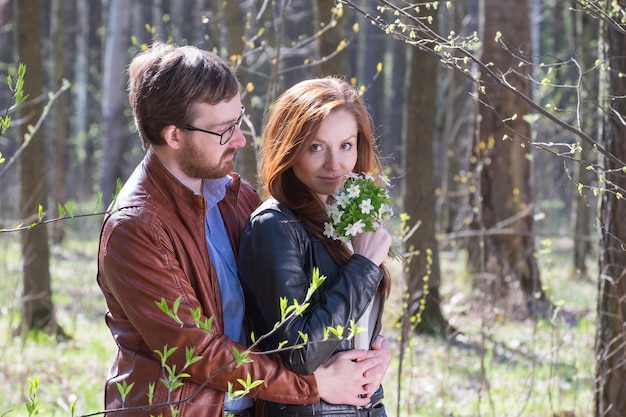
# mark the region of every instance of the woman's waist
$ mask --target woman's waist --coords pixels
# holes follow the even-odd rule
[[[384,395],[382,386],[370,397],[370,403],[365,406],[360,407],[343,404],[331,404],[324,401],[323,400],[317,403],[300,405],[284,404],[267,402],[269,416],[282,416],[286,417],[300,415],[327,415],[340,416],[345,415],[349,416],[362,415],[368,415],[370,410],[385,410],[382,406],[382,402]],[[370,413],[377,416],[380,413]],[[379,415],[385,415],[384,411]]]

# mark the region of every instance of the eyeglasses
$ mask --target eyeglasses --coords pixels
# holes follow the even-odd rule
[[[233,135],[236,127],[240,127],[242,123],[243,117],[245,113],[245,107],[242,106],[240,115],[236,122],[221,133],[219,133],[199,128],[189,125],[185,125],[184,129],[191,131],[197,131],[214,135],[219,137],[220,139],[219,141],[220,145],[224,145],[229,142]]]

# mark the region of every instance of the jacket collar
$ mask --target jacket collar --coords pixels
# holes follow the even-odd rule
[[[152,148],[149,148],[139,168],[143,177],[152,183],[152,187],[151,193],[159,193],[161,198],[168,200],[172,205],[179,208],[186,207],[202,208],[202,216],[204,216],[206,208],[206,199],[201,195],[197,194],[177,178],[159,159]],[[240,184],[240,176],[236,173],[232,172],[226,176],[227,180],[225,195],[224,199],[229,200],[232,205],[236,206],[236,197]]]
[[[168,200],[176,204],[193,205],[198,204],[198,196],[186,185],[179,180],[160,160],[152,148],[149,148],[141,165],[144,175],[154,186],[153,191],[161,194]]]

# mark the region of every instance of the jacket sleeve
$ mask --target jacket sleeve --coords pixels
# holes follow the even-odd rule
[[[155,350],[161,351],[165,348],[177,348],[170,359],[180,370],[185,362],[185,347],[195,347],[194,354],[203,358],[184,371],[189,374],[188,381],[224,392],[228,390],[228,383],[241,379],[245,381],[249,374],[253,380],[264,379],[263,384],[252,391],[250,396],[278,402],[291,403],[307,403],[319,401],[319,396],[314,378],[304,378],[288,370],[276,355],[252,355],[253,362],[236,367],[233,361],[233,347],[241,352],[247,348],[230,340],[221,330],[221,320],[216,317],[210,333],[195,326],[189,311],[202,305],[196,294],[196,289],[185,274],[179,262],[180,255],[175,253],[166,229],[159,227],[159,220],[155,217],[140,220],[117,220],[115,225],[105,224],[99,257],[99,278],[110,312],[106,317],[119,347],[126,352],[125,358],[136,363],[156,360]],[[180,325],[160,311],[155,303],[164,298],[170,307],[177,296],[183,296],[178,312],[185,325]],[[202,311],[201,321],[220,312]],[[159,374],[151,376],[158,385]],[[132,369],[131,365],[119,364]]]
[[[351,319],[357,320],[363,313],[375,295],[382,276],[382,270],[366,258],[359,255],[353,255],[347,264],[340,267],[338,276],[318,289],[321,293],[314,296],[315,301],[302,314],[291,318],[274,329],[281,319],[280,297],[284,297],[291,306],[294,299],[303,302],[311,283],[312,267],[307,267],[310,263],[312,242],[307,238],[301,226],[274,210],[267,210],[255,215],[243,232],[240,247],[238,270],[246,298],[247,312],[254,323],[257,340],[262,335],[271,332],[266,342],[261,345],[264,349],[276,349],[279,343],[287,341],[287,346],[292,346],[303,342],[302,334],[306,335],[308,341],[302,348],[281,350],[281,356],[291,369],[302,374],[311,374],[337,350],[341,340],[331,334],[326,341],[324,335],[328,327],[342,326],[347,334]]]

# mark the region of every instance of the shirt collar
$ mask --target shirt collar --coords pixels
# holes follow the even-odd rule
[[[229,184],[234,180],[230,175],[223,176],[225,177],[214,179],[203,179],[202,184],[202,192],[207,202],[207,208],[210,208],[214,206],[225,197],[226,193],[226,189]]]

